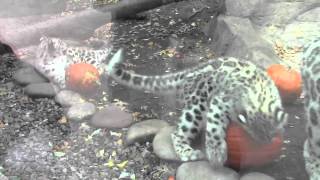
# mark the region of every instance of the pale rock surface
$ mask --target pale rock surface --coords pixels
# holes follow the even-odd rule
[[[135,124],[130,127],[127,134],[126,141],[127,144],[132,144],[135,142],[144,142],[152,140],[152,139],[155,135],[157,133],[163,128],[168,127],[169,125],[166,121],[154,119],[150,119],[152,120],[146,120]]]
[[[176,175],[176,180],[237,180],[239,179],[239,175],[235,171],[228,168],[222,167],[218,169],[213,169],[207,161],[199,161],[195,162],[192,162],[184,163],[179,167],[178,167]]]

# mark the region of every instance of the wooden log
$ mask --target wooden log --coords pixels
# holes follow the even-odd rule
[[[12,25],[17,27],[14,29],[10,28],[6,28],[5,20],[0,23],[0,26],[5,26],[4,31],[0,30],[0,41],[7,44],[11,46],[15,49],[39,43],[40,37],[44,35],[49,36],[64,38],[78,39],[82,39],[88,37],[92,32],[96,28],[103,24],[111,21],[110,13],[103,13],[92,9],[88,9],[90,10],[81,11],[74,14],[63,17],[59,17],[36,23],[29,25],[24,26],[22,24],[19,28],[19,24]]]
[[[107,12],[111,13],[112,19],[120,19],[124,18],[129,17],[138,13],[152,9],[171,3],[181,1],[183,0],[124,0],[117,4],[106,6],[98,9],[103,12]]]
[[[99,27],[104,24],[116,19],[123,18],[133,15],[137,13],[155,8],[165,4],[175,2],[175,0],[131,0],[129,1],[123,1],[117,4],[111,5],[104,7],[98,9],[100,10],[92,9],[88,9],[83,11],[77,12],[73,14],[62,17],[58,17],[44,21],[39,22],[31,25],[22,25],[16,24],[12,26],[17,28],[5,27],[9,25],[5,19],[0,19],[0,27],[4,27],[2,30],[0,28],[0,41],[9,45],[15,49],[21,48],[27,46],[39,43],[39,40],[42,35],[58,37],[63,38],[80,39],[84,39],[89,37],[95,29]]]

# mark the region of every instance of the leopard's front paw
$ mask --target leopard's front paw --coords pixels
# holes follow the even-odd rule
[[[182,161],[186,162],[188,161],[192,161],[201,160],[205,159],[205,156],[203,152],[199,150],[190,149],[186,150],[184,153],[180,153],[179,156],[181,160]]]
[[[206,147],[206,151],[207,157],[209,162],[212,167],[222,167],[226,161],[228,157],[227,154],[227,146],[225,141],[224,141],[220,143],[222,144],[217,145],[213,148],[209,147]]]
[[[173,133],[171,136],[173,144],[174,149],[176,153],[180,160],[185,162],[188,161],[204,160],[205,159],[205,155],[202,151],[194,149],[187,143],[184,142],[182,138],[181,140],[181,136],[177,136],[177,135]]]

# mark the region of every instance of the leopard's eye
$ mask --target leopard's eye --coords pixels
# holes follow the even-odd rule
[[[247,120],[245,116],[241,114],[239,114],[238,117],[238,121],[244,124],[248,123],[247,122]]]

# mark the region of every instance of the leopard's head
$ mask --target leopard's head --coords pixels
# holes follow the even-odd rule
[[[251,115],[243,115],[246,113],[239,114],[238,117],[238,121],[241,125],[248,133],[250,136],[258,142],[264,143],[268,143],[271,142],[274,137],[278,134],[282,135],[284,125],[287,120],[288,115],[281,109],[279,109],[273,113],[275,114],[271,116],[265,114],[261,112],[257,112]]]
[[[254,109],[252,108],[248,108],[238,113],[237,117],[237,121],[255,141],[262,143],[270,143],[276,135],[282,135],[284,127],[287,123],[288,115],[282,107],[281,102],[279,104],[278,100],[276,101],[270,101],[269,105],[265,108],[262,107]]]
[[[40,44],[38,45],[37,52],[37,57],[41,59],[45,59],[47,56],[54,57],[61,55],[63,53],[62,51],[67,47],[66,43],[61,40],[62,39],[48,37],[46,36],[42,36],[40,39]]]

